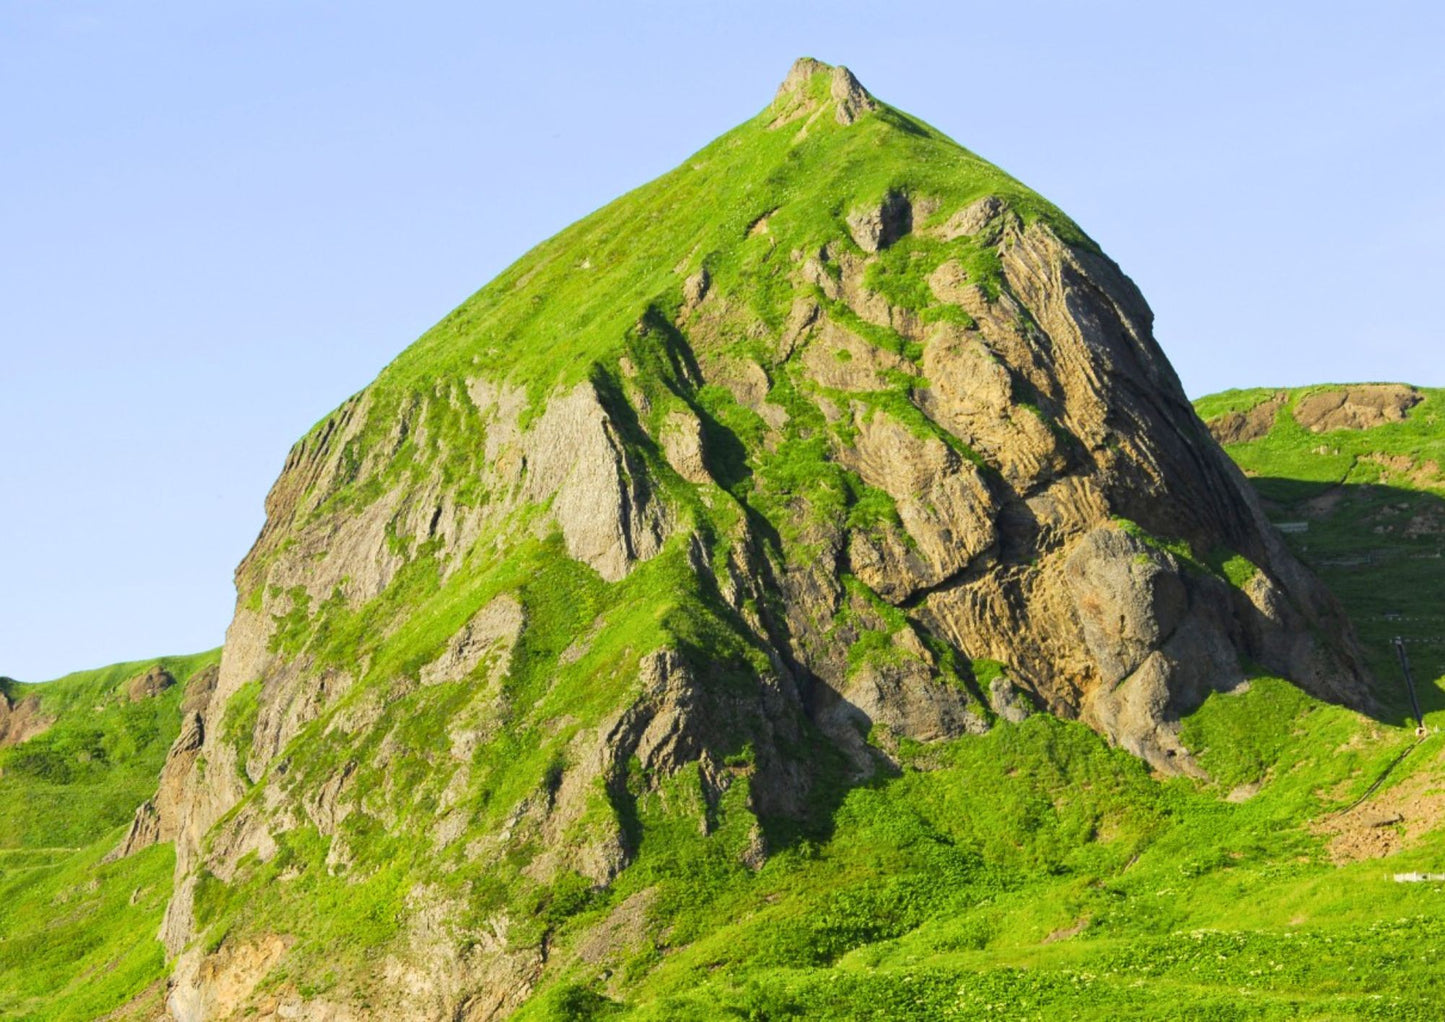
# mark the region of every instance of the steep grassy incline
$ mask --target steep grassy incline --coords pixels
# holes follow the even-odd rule
[[[793,111],[776,103],[703,148],[674,170],[623,196],[532,249],[399,356],[377,381],[385,402],[402,401],[434,379],[481,376],[522,386],[534,406],[626,354],[649,310],[671,323],[686,300],[678,284],[699,270],[707,270],[710,291],[734,297],[758,322],[781,334],[795,297],[793,262],[847,233],[847,216],[891,193],[929,198],[926,207],[913,210],[912,232],[872,271],[879,289],[910,309],[934,304],[925,280],[948,257],[962,258],[978,281],[998,286],[997,256],[981,240],[956,230],[941,244],[928,244],[926,234],[977,199],[993,196],[1028,223],[1041,220],[1066,241],[1094,247],[1071,220],[1036,193],[926,124],[860,93],[870,106],[845,124],[835,117],[827,73],[815,73],[796,102],[813,106]]]
[[[901,774],[848,792],[827,834],[780,851],[755,872],[691,828],[652,828],[645,854],[611,891],[560,888],[538,905],[560,964],[556,981],[518,1015],[519,1019],[976,1019],[998,1017],[1029,1019],[1432,1019],[1441,984],[1445,920],[1434,885],[1392,883],[1391,872],[1438,869],[1445,852],[1440,832],[1419,836],[1387,862],[1369,859],[1336,865],[1312,819],[1349,804],[1410,741],[1408,734],[1371,727],[1346,710],[1318,705],[1284,682],[1257,678],[1247,692],[1215,696],[1187,721],[1186,736],[1217,781],[1160,780],[1083,726],[1039,715],[977,737],[908,751]],[[0,1004],[9,1018],[94,1019],[164,974],[159,945],[151,941],[169,883],[170,853],[164,845],[112,864],[99,861],[120,836],[114,826],[85,849],[6,863],[0,921]],[[109,679],[82,699],[103,699],[145,663],[78,677]],[[371,901],[352,906],[312,903],[342,924],[373,918]],[[163,991],[153,987],[124,1017],[155,1019]],[[1438,772],[1443,745],[1434,737],[1411,756]],[[662,801],[645,800],[643,818],[666,825]],[[268,872],[275,883],[296,865],[293,859]]]
[[[174,858],[170,845],[156,846],[128,858],[108,862],[138,806],[156,792],[157,776],[181,725],[180,704],[189,681],[218,662],[220,650],[202,654],[120,664],[35,685],[0,679],[7,717],[28,722],[19,742],[0,742],[0,1015],[7,1019],[90,1020],[121,1006],[165,976],[164,949],[155,937],[170,890]],[[150,1001],[152,1010],[162,1002],[158,985]]]

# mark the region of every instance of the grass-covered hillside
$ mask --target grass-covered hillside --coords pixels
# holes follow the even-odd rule
[[[1436,885],[1393,883],[1392,872],[1437,870],[1445,859],[1445,833],[1414,834],[1411,819],[1385,828],[1409,837],[1390,859],[1336,857],[1327,816],[1351,803],[1412,740],[1407,730],[1378,727],[1346,711],[1317,704],[1282,682],[1258,678],[1245,693],[1214,697],[1187,722],[1186,734],[1214,781],[1162,780],[1083,726],[1043,716],[908,755],[901,774],[847,792],[828,831],[781,851],[755,873],[695,830],[654,831],[636,868],[610,891],[560,887],[534,905],[538,924],[547,927],[564,976],[517,1016],[523,1019],[639,1018],[644,1019],[1201,1019],[1433,1019],[1441,985],[1445,916]],[[169,883],[170,853],[164,845],[118,863],[100,863],[122,831],[113,825],[81,850],[6,852],[0,994],[6,1018],[89,1019],[139,993],[128,1018],[158,1018],[164,962],[153,935]],[[1443,740],[1433,736],[1409,757],[1377,799],[1440,773]],[[86,696],[114,704],[97,721],[113,732],[115,685],[143,664],[78,677],[105,680]],[[342,906],[329,898],[318,905],[365,936],[374,901]],[[642,802],[641,811],[664,823],[663,793]],[[16,792],[21,781],[7,770],[4,791]],[[277,862],[278,879],[296,864],[288,856]],[[680,782],[669,796],[689,797]]]
[[[1432,1019],[1445,988],[1445,913],[1437,885],[1396,884],[1394,871],[1437,869],[1445,853],[1445,834],[1432,832],[1385,861],[1332,855],[1326,818],[1363,792],[1412,737],[1312,702],[1285,683],[1259,678],[1244,694],[1214,697],[1188,721],[1187,736],[1216,781],[1161,780],[1081,726],[1041,716],[935,749],[905,764],[902,774],[849,792],[835,815],[832,833],[779,854],[754,875],[712,854],[697,835],[674,834],[651,862],[606,897],[580,901],[560,923],[557,946],[572,960],[579,986],[557,985],[518,1018],[763,1019]],[[568,947],[567,931],[606,920],[613,943]],[[1438,778],[1445,744],[1434,736],[1414,755],[1413,768]]]
[[[439,470],[463,501],[476,505],[489,499],[469,459],[486,434],[470,404],[450,389],[456,381],[482,379],[521,389],[526,399],[518,424],[527,426],[551,396],[631,358],[651,404],[641,410],[642,424],[656,432],[679,406],[675,390],[700,370],[691,353],[680,352],[675,324],[686,301],[681,282],[704,273],[708,293],[725,297],[725,315],[706,342],[712,353],[773,362],[776,337],[786,332],[795,299],[797,263],[848,234],[848,216],[894,192],[927,199],[912,214],[912,231],[880,254],[867,283],[894,306],[925,318],[972,322],[960,307],[938,308],[927,278],[950,260],[966,268],[971,279],[996,297],[1000,284],[995,228],[986,238],[946,230],[951,214],[992,196],[1028,224],[1040,220],[1065,241],[1094,247],[1075,223],[1037,193],[928,125],[886,104],[846,127],[834,122],[826,75],[818,74],[806,88],[824,116],[783,120],[776,104],[716,139],[677,168],[617,199],[530,250],[401,353],[367,389],[367,424],[348,443],[355,473],[366,485],[340,487],[329,497],[332,505],[365,506],[384,491]],[[766,480],[745,463],[746,446],[766,433],[766,424],[727,387],[713,384],[697,394],[722,484],[776,504],[812,499],[848,485],[820,454],[821,418],[812,406],[777,386],[766,397],[799,420],[790,427],[786,464]],[[921,353],[889,327],[862,318],[819,280],[817,299],[850,328],[890,355],[918,362]],[[910,428],[928,428],[906,398],[910,380],[901,372],[885,372],[861,399],[908,415]],[[355,471],[380,449],[390,456],[381,475]],[[311,441],[335,426],[330,417],[313,427]]]
[[[180,704],[189,680],[220,658],[218,650],[198,655],[120,664],[33,685],[0,678],[0,689],[12,713],[20,709],[42,729],[0,749],[0,1016],[7,1019],[90,1020],[127,1003],[148,987],[155,987],[151,1008],[159,1004],[159,987],[167,963],[155,933],[171,889],[173,853],[169,845],[155,846],[120,861],[104,861],[125,833],[136,808],[155,793],[158,773],[181,724]]]
[[[1445,390],[1386,385],[1320,386],[1286,390],[1266,388],[1225,392],[1198,400],[1197,408],[1253,483],[1293,551],[1317,572],[1347,608],[1372,668],[1402,720],[1409,708],[1391,639],[1403,637],[1427,711],[1445,708],[1440,680],[1445,674]]]
[[[1304,408],[1313,430],[1293,418],[1300,401],[1338,388],[1230,392],[1197,402],[1210,424],[1275,399],[1263,429],[1226,447],[1259,488],[1275,521],[1310,523],[1286,538],[1346,603],[1393,714],[1379,722],[1317,703],[1274,678],[1254,678],[1244,692],[1212,695],[1182,730],[1211,779],[1161,781],[1078,725],[1042,717],[922,751],[895,776],[846,795],[828,839],[780,854],[752,878],[696,869],[638,878],[636,889],[580,911],[577,918],[636,919],[638,904],[666,898],[666,921],[617,961],[608,984],[620,1004],[562,985],[520,1017],[756,1018],[1265,1019],[1434,1019],[1445,987],[1445,884],[1395,882],[1395,873],[1445,873],[1445,676],[1445,577],[1439,561],[1444,537],[1445,392],[1418,390],[1397,413],[1331,409],[1333,399]],[[1426,711],[1427,737],[1417,743],[1390,638],[1405,636]]]

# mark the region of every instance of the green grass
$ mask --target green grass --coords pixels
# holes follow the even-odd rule
[[[86,1022],[120,1006],[165,974],[164,950],[155,937],[170,891],[174,856],[170,845],[158,845],[111,864],[98,861],[109,848],[102,840],[83,850],[58,857],[49,865],[12,866],[13,853],[0,852],[0,1002],[0,1015],[6,1018]]]
[[[1430,832],[1387,861],[1334,865],[1315,822],[1358,797],[1411,740],[1408,733],[1317,702],[1282,680],[1256,675],[1238,692],[1212,695],[1181,726],[1208,780],[1162,779],[1082,725],[1042,715],[948,743],[899,745],[900,770],[859,786],[838,773],[815,793],[822,810],[804,824],[756,819],[742,780],[697,825],[705,794],[695,767],[653,786],[633,772],[624,803],[598,792],[595,820],[622,825],[636,842],[634,862],[605,888],[566,871],[543,883],[525,874],[533,845],[479,863],[464,852],[468,839],[493,831],[518,801],[555,783],[576,727],[609,711],[639,652],[669,641],[736,664],[741,677],[764,666],[724,611],[699,590],[683,550],[671,548],[611,586],[562,556],[556,539],[523,542],[504,560],[474,559],[444,578],[423,550],[383,600],[364,608],[310,609],[293,623],[299,651],[333,663],[360,649],[372,667],[349,699],[416,669],[476,609],[500,591],[519,594],[528,622],[508,680],[504,727],[472,760],[468,832],[448,850],[423,852],[407,837],[436,817],[448,721],[471,712],[466,684],[404,691],[369,733],[355,738],[316,721],[288,750],[290,784],[314,786],[349,757],[361,762],[361,786],[409,791],[388,825],[361,807],[330,840],[306,825],[287,833],[271,861],[247,860],[231,885],[205,878],[197,904],[211,944],[270,929],[302,937],[270,984],[306,980],[316,992],[333,988],[396,936],[415,883],[466,898],[462,935],[506,911],[514,946],[546,944],[555,967],[518,1019],[1014,1018],[1428,1019],[1441,993],[1445,903],[1431,885],[1392,884],[1389,872],[1439,868],[1445,835]],[[828,461],[805,382],[781,374],[775,397],[793,417],[768,459],[737,464],[729,492],[768,519],[804,515],[780,540],[786,557],[812,520],[881,528],[897,521],[892,503]],[[1408,573],[1421,538],[1373,531],[1388,507],[1404,520],[1434,508],[1435,495],[1361,483],[1294,545],[1329,578],[1329,558],[1400,544],[1397,560],[1338,589],[1367,643],[1376,635],[1368,616],[1396,585],[1412,585],[1424,611],[1437,598],[1439,577]],[[1334,475],[1336,454],[1429,448],[1410,423],[1386,436],[1306,436],[1285,417],[1273,435],[1232,453],[1246,466],[1281,473],[1260,479],[1274,516],[1289,518]],[[846,578],[855,601],[835,622],[853,635],[851,666],[894,658],[898,613]],[[1199,571],[1245,586],[1256,567],[1230,550],[1198,551],[1123,521],[1119,525]],[[571,956],[624,904],[647,898],[641,930],[598,965]],[[717,389],[695,396],[716,422],[760,440],[760,423]],[[1441,776],[1441,739],[1433,737],[1392,774],[1385,790],[1417,773]],[[983,660],[949,666],[981,691],[1006,667]],[[768,859],[753,869],[743,855],[759,826],[770,835]],[[353,866],[338,871],[324,866],[334,841],[345,841]],[[745,777],[754,755],[741,747],[728,760]],[[319,907],[324,923],[297,924]],[[585,653],[563,659],[585,637]]]
[[[777,361],[753,339],[750,323],[780,332],[796,292],[794,255],[849,236],[844,219],[850,210],[894,190],[938,202],[939,219],[984,195],[997,195],[1024,221],[1043,220],[1065,239],[1092,247],[1092,242],[1059,210],[1003,172],[923,123],[886,107],[846,127],[823,117],[799,140],[795,127],[767,130],[772,114],[766,110],[691,156],[677,169],[621,197],[531,250],[436,325],[397,358],[367,391],[370,404],[364,429],[351,443],[347,463],[352,469],[321,510],[364,505],[385,490],[441,461],[451,484],[480,478],[473,462],[486,431],[455,381],[479,376],[525,388],[534,414],[549,394],[582,381],[638,345],[637,324],[672,322],[681,303],[682,281],[700,266],[708,267],[713,294],[737,311],[735,333],[716,339],[717,346]],[[958,259],[981,286],[996,294],[1000,272],[995,251],[977,239],[929,240],[915,232],[884,253],[868,280],[906,308],[944,309],[928,295],[927,274],[946,258]],[[370,454],[385,443],[399,420],[412,424],[378,476],[360,471]],[[666,343],[666,330],[653,330],[639,341],[647,349]],[[748,235],[749,226],[769,212],[767,234]]]
[[[1195,411],[1205,420],[1213,419],[1232,412],[1247,412],[1271,397],[1278,391],[1274,388],[1233,389],[1200,398],[1194,402]]]
[[[43,715],[57,719],[53,727],[19,746],[0,750],[0,769],[5,797],[0,799],[0,849],[35,847],[82,847],[129,821],[136,807],[154,793],[156,779],[168,749],[180,729],[179,706],[186,680],[194,671],[218,659],[219,650],[203,654],[121,664],[95,671],[79,672],[51,682],[35,684],[5,682],[12,700],[38,695]],[[125,682],[159,661],[179,682],[155,697],[131,703],[123,689]]]
[[[219,649],[201,654],[119,664],[39,684],[4,683],[11,698],[38,696],[43,714],[56,720],[47,732],[0,752],[0,994],[0,1015],[8,1019],[90,1020],[124,1004],[166,974],[163,949],[155,937],[171,888],[174,855],[169,845],[156,846],[111,864],[101,861],[121,840],[137,806],[155,792],[157,776],[181,723],[179,708],[187,680],[197,671],[218,661]],[[169,670],[178,682],[155,697],[130,702],[125,683],[157,662]]]
[[[1160,780],[1082,726],[1042,716],[928,750],[927,766],[846,793],[826,837],[779,850],[757,874],[722,863],[711,869],[648,868],[644,859],[572,924],[579,934],[627,894],[651,885],[667,902],[655,915],[653,944],[636,950],[638,978],[588,986],[585,971],[559,979],[559,989],[591,991],[572,1017],[703,1018],[817,1018],[1078,1017],[1253,1018],[1430,1017],[1425,1007],[1442,989],[1438,944],[1445,922],[1438,896],[1428,889],[1389,883],[1378,866],[1333,867],[1304,822],[1323,808],[1320,791],[1340,787],[1343,797],[1362,787],[1406,738],[1389,735],[1341,755],[1335,751],[1361,727],[1353,714],[1313,702],[1284,682],[1258,678],[1246,694],[1211,697],[1185,729],[1219,786]],[[1223,787],[1287,766],[1246,803],[1222,802]],[[702,841],[677,834],[675,864],[708,853]],[[522,1011],[521,1019],[563,1017],[545,997]],[[1409,861],[1429,861],[1441,848],[1434,838]],[[1400,989],[1397,969],[1413,965],[1410,996]],[[565,925],[552,946],[566,950]]]
[[[1428,831],[1390,859],[1333,864],[1313,823],[1358,798],[1410,742],[1410,734],[1317,702],[1284,681],[1256,676],[1240,692],[1212,695],[1184,721],[1181,736],[1210,775],[1208,781],[1161,780],[1081,726],[1040,717],[925,751],[905,744],[903,773],[847,792],[821,832],[778,850],[757,874],[724,871],[723,880],[627,875],[572,925],[579,934],[639,884],[684,884],[691,893],[657,915],[651,937],[605,982],[582,971],[558,979],[571,1015],[544,997],[523,1011],[521,1018],[1010,1018],[1429,1019],[1445,986],[1445,907],[1437,887],[1392,883],[1391,872],[1440,869],[1445,833]],[[1387,690],[1395,678],[1386,633],[1431,638],[1445,580],[1429,557],[1439,549],[1439,533],[1406,535],[1405,524],[1441,510],[1432,487],[1381,486],[1369,454],[1407,454],[1417,462],[1440,456],[1436,391],[1404,423],[1356,433],[1306,434],[1286,414],[1269,438],[1230,451],[1258,480],[1276,519],[1295,520],[1327,480],[1341,483],[1341,501],[1288,540],[1338,591]],[[1243,587],[1258,569],[1231,550],[1195,551],[1170,540],[1141,536],[1194,567]],[[1445,749],[1435,735],[1391,774],[1384,790],[1418,773],[1445,784]],[[1265,390],[1200,404],[1215,414],[1252,405],[1275,391]],[[1412,645],[1418,674],[1439,677],[1439,645]],[[849,660],[882,655],[881,632],[862,632]],[[976,661],[972,674],[985,687],[1003,668]],[[1426,699],[1431,721],[1440,721],[1439,681]],[[1382,615],[1403,605],[1410,611],[1398,622]],[[1337,563],[1369,553],[1367,566]]]

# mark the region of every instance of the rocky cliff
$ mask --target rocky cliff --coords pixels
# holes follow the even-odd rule
[[[544,242],[459,308],[295,446],[267,501],[267,525],[237,572],[238,603],[218,675],[187,691],[187,724],[129,842],[175,838],[177,878],[162,937],[176,963],[169,1003],[175,1018],[503,1018],[561,969],[608,971],[633,917],[648,910],[645,889],[565,946],[556,944],[558,912],[613,884],[677,834],[719,859],[757,869],[775,843],[817,824],[842,789],[895,769],[900,745],[963,739],[1040,710],[1080,719],[1164,773],[1203,773],[1178,738],[1180,716],[1261,668],[1326,699],[1368,709],[1370,695],[1345,620],[1266,522],[1250,489],[1196,417],[1151,332],[1151,313],[1133,283],[1059,211],[971,153],[868,94],[847,70],[800,60],[768,108],[664,176]]]

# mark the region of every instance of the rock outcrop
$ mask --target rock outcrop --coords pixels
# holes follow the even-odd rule
[[[158,695],[175,684],[175,679],[165,668],[157,664],[131,679],[126,685],[127,698],[132,702],[138,702]]]
[[[868,253],[875,253],[891,244],[908,233],[912,226],[912,209],[907,197],[900,192],[890,191],[875,205],[871,205],[855,210],[846,220],[850,235],[859,248]]]
[[[31,695],[12,700],[12,696],[0,690],[0,748],[17,745],[46,731],[54,722],[52,718],[44,714],[38,696]]]
[[[1316,389],[1304,394],[1291,404],[1289,391],[1280,390],[1245,410],[1228,412],[1211,419],[1208,424],[1211,434],[1222,444],[1244,443],[1262,438],[1272,430],[1280,413],[1287,408],[1294,421],[1313,433],[1323,433],[1341,429],[1362,430],[1404,420],[1409,411],[1423,400],[1423,396],[1416,388],[1399,384],[1356,384]]]
[[[1222,444],[1243,443],[1258,439],[1268,434],[1274,428],[1279,412],[1287,404],[1288,392],[1280,391],[1266,398],[1247,410],[1228,412],[1210,421],[1208,425],[1212,435]]]
[[[182,728],[167,754],[155,794],[137,809],[130,828],[121,843],[110,855],[111,859],[124,857],[157,843],[175,841],[182,827],[182,809],[191,772],[204,741],[204,715],[220,671],[212,665],[199,671],[188,682],[181,706]],[[137,691],[145,693],[158,684],[158,674],[169,680],[165,687],[174,684],[174,678],[157,665],[127,684],[127,694],[134,702]]]
[[[1368,429],[1391,422],[1403,421],[1408,411],[1422,400],[1422,396],[1415,388],[1398,384],[1361,384],[1329,389],[1301,397],[1294,410],[1295,419],[1311,432],[1320,433],[1338,429]]]
[[[860,116],[878,108],[877,103],[850,71],[844,66],[833,67],[805,56],[794,63],[779,88],[771,109],[773,115],[772,128],[809,115],[815,115],[831,107],[837,124],[852,125]],[[819,80],[826,81],[826,96],[820,95]]]

